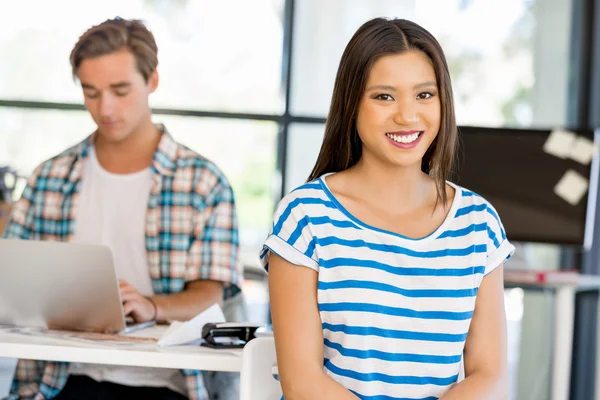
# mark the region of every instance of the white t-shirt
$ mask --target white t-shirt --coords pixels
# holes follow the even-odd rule
[[[131,284],[144,296],[153,295],[153,291],[148,269],[145,240],[146,210],[152,184],[152,176],[149,168],[132,174],[114,174],[104,170],[98,161],[94,148],[90,147],[88,157],[85,162],[77,210],[74,242],[78,243],[107,245],[112,251],[117,276]],[[185,381],[183,376],[179,370],[169,369],[146,368],[88,364],[72,364],[70,373],[77,375],[86,375],[98,381],[108,381],[124,385],[137,386],[166,387],[187,396]]]

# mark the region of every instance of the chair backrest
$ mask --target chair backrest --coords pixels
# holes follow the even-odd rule
[[[244,347],[242,361],[240,388],[240,400],[279,400],[282,395],[282,390],[279,381],[275,379],[273,373],[276,362],[276,356],[274,339],[271,335],[266,337],[259,337],[252,340]]]

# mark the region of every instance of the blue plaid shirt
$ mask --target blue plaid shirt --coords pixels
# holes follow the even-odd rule
[[[169,294],[183,291],[187,282],[198,280],[215,280],[225,283],[224,297],[229,298],[239,293],[243,275],[238,255],[239,240],[233,193],[227,179],[215,165],[191,150],[175,142],[163,127],[163,133],[151,165],[153,184],[147,206],[145,235],[149,272],[154,292],[158,294]],[[58,241],[68,242],[73,239],[83,166],[94,138],[93,134],[83,142],[40,165],[33,173],[19,201],[15,203],[3,237],[29,240]],[[62,389],[68,377],[69,363],[19,360],[11,389],[10,399],[25,398],[41,400],[54,398]],[[189,398],[193,400],[208,399],[201,371],[183,370],[186,380]]]

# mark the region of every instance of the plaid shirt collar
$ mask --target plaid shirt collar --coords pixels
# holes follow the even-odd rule
[[[157,149],[154,154],[150,169],[153,175],[166,176],[172,176],[176,170],[177,155],[178,145],[169,133],[163,124],[156,125],[162,133]],[[82,164],[80,161],[85,159],[88,156],[90,147],[93,146],[96,137],[96,133],[94,133],[77,145],[72,151],[73,157],[72,166],[68,175],[68,181],[71,185],[68,184],[63,187],[63,191],[68,192],[73,189],[72,185],[76,184],[82,177]]]

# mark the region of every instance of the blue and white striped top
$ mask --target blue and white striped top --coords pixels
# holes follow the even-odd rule
[[[477,291],[485,275],[501,264],[513,254],[514,248],[507,239],[501,222],[494,208],[481,196],[453,184],[456,194],[448,216],[437,230],[422,239],[413,239],[365,224],[349,213],[333,196],[322,177],[296,189],[281,201],[275,213],[272,230],[260,254],[263,266],[267,269],[271,250],[293,264],[308,267],[318,272],[318,302],[324,337],[324,371],[363,400],[434,400],[446,393],[457,380],[464,346],[474,309]]]

